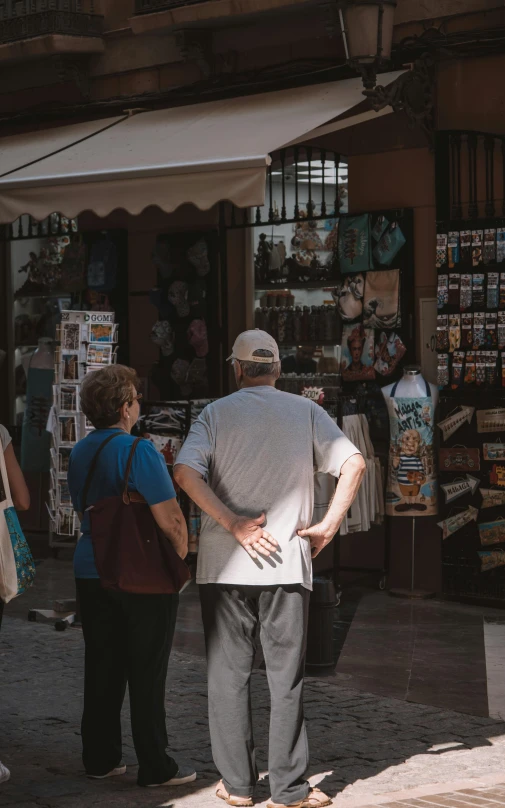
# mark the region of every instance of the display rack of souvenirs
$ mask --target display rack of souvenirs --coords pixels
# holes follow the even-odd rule
[[[476,221],[461,226],[459,222],[440,223],[437,229],[436,262],[438,278],[436,347],[438,355],[438,386],[441,393],[440,420],[440,461],[442,530],[444,591],[450,594],[505,600],[505,573],[502,569],[502,553],[505,548],[505,531],[500,517],[503,511],[505,484],[505,356],[505,229],[501,220],[494,227],[488,219],[485,225]]]
[[[212,357],[209,336],[218,332],[212,328],[218,314],[218,307],[215,301],[217,284],[217,249],[215,235],[211,233],[188,232],[175,234],[159,234],[151,257],[157,273],[157,286],[150,291],[149,298],[158,311],[158,318],[151,330],[151,340],[160,350],[159,360],[152,370],[152,380],[165,400],[208,396],[213,382],[208,368]]]
[[[80,385],[87,374],[116,362],[116,349],[118,333],[114,312],[62,311],[61,323],[57,328],[57,345],[54,356],[55,362],[53,392],[53,405],[50,412],[47,428],[51,435],[51,459],[49,501],[47,505],[50,518],[50,548],[67,547],[75,541],[79,528],[78,517],[72,506],[67,481],[69,457],[74,444],[94,428],[81,411],[80,402]]]
[[[142,408],[142,414],[138,420],[137,429],[140,435],[145,439],[150,440],[165,459],[170,474],[173,478],[173,468],[180,450],[192,425],[206,406],[215,399],[196,399],[192,400],[146,402]],[[176,492],[188,526],[188,553],[197,553],[201,521],[201,510],[176,485]]]

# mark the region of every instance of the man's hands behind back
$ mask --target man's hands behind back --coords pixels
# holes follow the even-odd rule
[[[229,530],[237,541],[241,544],[248,554],[254,559],[258,559],[258,554],[267,557],[276,552],[278,548],[278,543],[262,526],[265,521],[265,514],[262,513],[259,517],[253,518],[247,517],[235,516],[230,525]]]

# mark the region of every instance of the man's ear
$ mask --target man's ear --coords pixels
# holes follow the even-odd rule
[[[233,371],[235,376],[235,380],[238,388],[240,385],[240,383],[243,376],[242,369],[239,362],[235,361],[233,363]]]

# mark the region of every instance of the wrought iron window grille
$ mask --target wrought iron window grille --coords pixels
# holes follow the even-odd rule
[[[78,219],[70,219],[58,213],[53,213],[44,220],[38,221],[28,215],[23,215],[13,223],[2,226],[0,232],[0,241],[19,241],[28,239],[58,237],[71,235],[78,232]]]
[[[72,36],[81,36],[98,37],[102,35],[103,25],[103,16],[97,13],[95,0],[0,0],[0,43],[5,43],[27,39],[50,34],[64,34]]]
[[[437,201],[437,220],[460,220],[491,219],[497,217],[505,217],[505,136],[466,130],[437,132],[435,154],[436,163]]]
[[[273,155],[267,174],[266,202],[263,206],[256,207],[251,217],[249,209],[240,210],[230,205],[226,226],[232,228],[267,226],[337,218],[341,214],[347,189],[347,162],[337,153],[305,146],[295,146],[294,148],[284,149]],[[292,204],[288,202],[288,188],[292,189]],[[314,202],[314,196],[317,188],[321,200]]]
[[[176,7],[197,4],[206,0],[135,0],[134,15],[140,15],[149,14],[172,9]]]

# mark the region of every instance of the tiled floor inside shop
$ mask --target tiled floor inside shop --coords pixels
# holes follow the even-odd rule
[[[324,671],[309,668],[308,673],[354,689],[411,702],[494,718],[505,718],[505,611],[470,606],[436,600],[413,601],[394,598],[373,588],[354,585],[344,589],[340,607],[336,611],[334,637],[336,668]],[[72,597],[74,590],[70,559],[45,559],[38,565],[37,588],[9,604],[5,615],[26,617],[29,607],[50,608],[55,599]],[[179,651],[203,657],[205,652],[197,589],[192,583],[182,595],[174,647]],[[262,658],[259,652],[256,665],[262,667]]]

